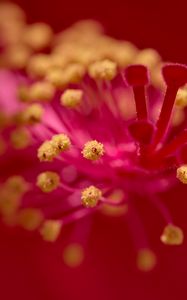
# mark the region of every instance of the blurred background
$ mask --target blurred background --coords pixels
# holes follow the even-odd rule
[[[164,59],[183,62],[187,63],[186,21],[186,0],[173,1],[169,0],[113,0],[57,0],[16,0],[26,11],[30,21],[47,21],[58,30],[69,25],[73,22],[83,18],[93,18],[98,20],[105,26],[107,33],[119,38],[123,38],[132,41],[139,47],[153,47],[160,51]]]

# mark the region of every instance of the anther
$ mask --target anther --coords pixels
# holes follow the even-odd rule
[[[57,154],[58,152],[60,153],[69,149],[71,145],[71,142],[69,138],[66,134],[57,134],[52,137],[51,143],[54,149],[56,149]]]
[[[90,186],[90,187],[84,189],[81,194],[81,199],[83,206],[88,207],[86,208],[91,208],[96,207],[99,201],[102,196],[102,191],[94,186]]]
[[[42,82],[37,82],[30,86],[29,91],[29,96],[30,100],[43,101],[49,101],[53,99],[55,91],[55,89],[52,84],[48,83],[50,82],[40,81]]]
[[[176,100],[176,105],[180,107],[182,107],[182,108],[187,106],[187,86],[184,87],[179,89],[177,93]]]
[[[170,224],[165,227],[163,232],[161,236],[161,240],[164,244],[169,245],[181,245],[183,243],[184,237],[182,229],[174,225]]]
[[[99,159],[103,156],[105,151],[104,149],[104,145],[101,143],[95,140],[91,140],[93,141],[88,141],[84,146],[84,147],[82,151],[83,157],[89,160],[93,160],[94,161]]]
[[[83,92],[82,90],[74,89],[69,89],[67,90],[62,94],[61,99],[61,104],[66,107],[71,108],[75,108],[80,105],[81,102],[83,97]]]
[[[40,173],[37,178],[37,180],[36,184],[43,192],[48,193],[52,192],[53,191],[58,188],[58,187],[60,183],[60,179],[59,175],[55,172],[48,171],[46,172]]]
[[[56,150],[51,142],[52,141],[46,141],[38,148],[38,152],[37,155],[39,159],[41,162],[44,161],[53,161],[53,160],[56,156],[58,154]]]
[[[21,113],[23,124],[33,125],[40,122],[43,116],[44,111],[42,106],[38,104],[33,104],[29,106]]]
[[[58,238],[60,234],[62,226],[62,222],[61,222],[57,220],[45,220],[40,229],[40,233],[42,237],[45,241],[52,242],[56,241]]]
[[[80,266],[83,261],[84,257],[84,252],[83,248],[80,244],[74,243],[67,245],[63,252],[63,260],[65,264],[69,267],[74,268]]]
[[[137,266],[140,271],[142,271],[146,272],[150,271],[155,268],[156,262],[156,257],[154,253],[154,252],[149,249],[143,249],[139,250],[137,258]]]
[[[23,149],[29,146],[31,142],[31,138],[29,132],[24,128],[18,128],[11,132],[10,139],[12,146],[16,149]]]
[[[35,230],[39,227],[43,220],[43,215],[41,211],[37,209],[33,208],[27,208],[20,210],[17,216],[18,222],[19,225],[25,229],[31,231]]]
[[[183,184],[187,184],[187,165],[182,165],[184,166],[179,166],[181,167],[177,168],[177,172],[176,175],[177,179],[179,179]]]
[[[107,60],[99,61],[95,62],[89,66],[88,71],[89,74],[91,78],[93,78],[97,80],[109,80],[109,81],[115,78],[117,74],[117,65],[115,62],[105,59]]]

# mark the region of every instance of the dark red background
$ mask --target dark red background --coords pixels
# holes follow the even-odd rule
[[[62,264],[62,249],[64,242],[68,236],[68,232],[64,231],[60,240],[54,246],[43,242],[35,235],[28,236],[22,232],[8,231],[1,226],[0,234],[1,238],[0,251],[0,291],[2,300],[75,300],[96,300],[138,300],[187,300],[187,242],[184,246],[177,248],[164,247],[158,240],[164,224],[155,210],[148,207],[143,201],[139,206],[139,210],[145,223],[146,230],[154,248],[158,253],[159,263],[154,271],[148,274],[143,274],[136,270],[134,263],[135,255],[129,234],[125,223],[122,219],[116,220],[104,219],[100,216],[96,216],[90,237],[89,246],[85,264],[78,270],[69,270]],[[154,47],[159,50],[165,60],[171,60],[187,63],[186,20],[186,12],[185,1],[154,1],[148,0],[138,1],[132,0],[122,1],[82,0],[78,1],[74,0],[61,1],[57,0],[50,1],[40,0],[19,0],[18,2],[25,8],[30,21],[48,21],[58,30],[69,25],[79,19],[92,17],[101,21],[106,28],[107,32],[118,37],[130,40],[140,47]],[[186,189],[180,189],[180,191],[168,196],[166,200],[171,212],[175,217],[175,221],[183,228],[187,237],[187,224],[186,220],[187,210]]]

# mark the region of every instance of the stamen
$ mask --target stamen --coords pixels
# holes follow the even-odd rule
[[[145,49],[144,49],[138,52],[137,56],[134,59],[134,64],[140,64],[144,65],[150,69],[152,69],[154,68],[160,63],[161,59],[161,58],[159,54],[156,50],[149,48]]]
[[[179,179],[183,184],[187,184],[187,165],[182,165],[184,166],[179,166],[181,167],[177,168],[177,172],[176,176],[178,180]]]
[[[59,175],[55,172],[52,172],[48,171],[46,172],[40,173],[37,178],[37,182],[36,184],[43,192],[48,193],[52,192],[53,191],[58,187],[60,183],[60,179]]]
[[[29,87],[25,85],[21,85],[23,86],[18,87],[17,94],[18,99],[22,102],[28,102],[30,101],[29,92]]]
[[[64,134],[58,134],[53,136],[51,141],[52,145],[56,150],[56,151],[60,153],[66,151],[67,149],[68,151],[71,145],[71,142],[68,136]]]
[[[137,266],[140,271],[148,272],[149,271],[153,270],[155,266],[157,261],[154,252],[149,249],[143,249],[139,250],[137,258]]]
[[[66,107],[71,108],[75,108],[80,105],[81,102],[83,97],[83,91],[81,90],[71,89],[69,89],[65,91],[61,97],[61,104]]]
[[[17,216],[18,224],[25,229],[30,231],[34,231],[35,230],[39,227],[43,220],[43,215],[41,211],[37,209],[33,208],[27,208],[20,210],[20,211]]]
[[[65,264],[69,267],[74,268],[80,266],[83,261],[84,257],[84,252],[83,248],[80,244],[74,243],[67,245],[63,252],[63,260]]]
[[[68,83],[78,83],[82,80],[84,76],[86,71],[84,66],[78,63],[74,63],[70,64],[66,67],[64,71],[67,78]]]
[[[53,35],[53,33],[51,27],[44,23],[36,23],[26,27],[24,33],[23,31],[23,36],[22,38],[24,42],[25,43],[29,46],[35,50],[40,50],[48,46],[51,42]]]
[[[56,67],[56,68],[49,69],[46,73],[46,80],[56,87],[57,88],[61,89],[67,86],[69,82],[68,83],[68,79],[66,75],[66,74],[63,69],[59,68]]]
[[[161,236],[161,240],[164,244],[169,245],[181,245],[183,243],[184,237],[182,229],[178,227],[171,224],[170,224],[165,227],[162,235]]]
[[[21,113],[21,117],[23,124],[33,125],[37,123],[41,122],[41,120],[43,116],[44,111],[42,106],[38,104],[33,104],[28,107]]]
[[[29,146],[31,142],[31,138],[29,132],[24,128],[18,128],[11,132],[10,139],[12,146],[16,149],[23,149]]]
[[[167,88],[164,100],[160,114],[159,118],[157,122],[157,131],[156,131],[152,147],[152,149],[155,149],[158,144],[166,134],[167,130],[174,104],[178,89],[182,86],[187,82],[187,68],[182,65],[172,64],[163,67],[163,76],[165,81],[167,85]]]
[[[52,242],[56,241],[58,238],[60,234],[62,226],[62,222],[61,222],[57,220],[46,220],[42,225],[41,230],[40,228],[40,233],[42,237],[45,241]]]
[[[5,55],[5,61],[8,67],[15,69],[22,69],[26,66],[29,59],[31,55],[30,49],[27,47],[23,45],[13,45],[7,49]]]
[[[39,147],[38,152],[37,156],[41,162],[44,161],[53,161],[53,160],[56,156],[58,154],[56,150],[51,142],[52,141],[46,141]]]
[[[27,192],[28,188],[29,188],[28,184],[22,176],[15,175],[8,178],[8,179],[5,183],[5,187],[10,193],[18,195],[22,195]]]
[[[47,73],[51,65],[50,56],[45,54],[37,54],[33,56],[32,56],[29,61],[27,66],[27,70],[28,74],[29,74],[34,77],[44,77]]]
[[[116,63],[109,60],[102,60],[104,61],[99,61],[95,62],[89,66],[88,73],[89,74],[91,78],[93,78],[97,80],[111,80],[115,78],[117,74],[117,65]]]
[[[41,82],[37,82],[32,85],[29,89],[29,96],[30,100],[47,101],[49,101],[53,99],[55,93],[55,89],[51,83],[43,81]]]
[[[176,100],[176,105],[180,107],[182,107],[182,108],[187,106],[187,86],[184,87],[179,89],[177,93]]]
[[[0,193],[0,210],[1,214],[5,217],[11,216],[16,213],[16,212],[20,205],[21,201],[21,195],[18,193],[14,193],[6,189],[6,187],[2,187]]]
[[[96,186],[91,186],[87,188],[85,188],[82,192],[81,199],[83,206],[88,207],[86,208],[91,208],[96,207],[99,201],[102,196],[102,194],[101,190],[95,187]]]
[[[145,93],[145,85],[147,85],[149,81],[148,77],[147,68],[142,65],[132,65],[127,68],[126,73],[125,72],[127,83],[133,87],[134,96],[136,105],[137,115],[138,120],[146,120],[147,118],[146,96]]]
[[[104,149],[104,145],[101,143],[95,140],[91,140],[93,141],[90,141],[85,144],[83,149],[81,153],[83,154],[83,157],[89,160],[97,160],[101,158],[104,154],[105,150]]]

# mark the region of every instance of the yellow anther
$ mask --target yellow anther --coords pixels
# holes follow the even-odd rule
[[[22,37],[24,42],[29,46],[35,50],[40,50],[48,46],[51,42],[53,35],[53,34],[52,30],[50,26],[44,23],[36,23],[26,27]]]
[[[49,69],[46,75],[46,80],[52,84],[57,88],[64,88],[68,83],[68,79],[66,75],[65,71],[60,68],[51,68],[53,69]]]
[[[0,137],[0,155],[3,155],[6,151],[6,144],[3,138]]]
[[[81,199],[83,206],[88,207],[86,208],[91,208],[96,207],[99,201],[102,196],[102,191],[94,186],[89,186],[89,187],[84,189],[81,194]]]
[[[63,252],[63,260],[65,264],[69,267],[74,268],[80,266],[83,261],[84,257],[84,252],[83,248],[80,244],[74,243],[67,245]]]
[[[71,142],[68,136],[64,134],[58,134],[53,136],[51,142],[53,146],[57,153],[60,153],[69,149],[71,145]]]
[[[5,183],[5,189],[10,193],[16,195],[23,195],[26,191],[27,193],[28,188],[29,188],[28,184],[22,176],[16,175],[8,178],[8,179]]]
[[[178,168],[177,167],[177,172],[176,176],[178,180],[179,179],[183,184],[187,184],[187,165],[183,165]]]
[[[18,87],[17,94],[18,99],[23,102],[28,102],[30,101],[29,92],[29,87],[25,85],[21,85],[23,86]]]
[[[65,75],[67,79],[68,83],[79,83],[82,79],[84,77],[86,70],[85,72],[85,67],[82,65],[78,63],[74,63],[70,64],[66,67],[64,71],[65,73]]]
[[[156,262],[156,257],[154,253],[154,252],[149,249],[142,249],[140,250],[139,250],[137,258],[137,266],[140,271],[145,271],[143,272],[151,271],[155,267],[157,260]]]
[[[42,106],[38,104],[33,104],[29,106],[22,112],[21,116],[23,124],[26,124],[33,125],[40,122],[43,116],[44,111]]]
[[[43,215],[41,211],[37,209],[33,208],[27,208],[20,210],[20,211],[17,216],[18,222],[19,225],[25,229],[31,231],[36,230],[41,224],[43,220]]]
[[[170,224],[165,227],[163,232],[161,236],[161,240],[164,244],[169,245],[181,245],[183,243],[184,237],[182,229],[174,225]]]
[[[148,49],[144,49],[138,52],[138,53],[134,60],[134,64],[142,64],[150,68],[151,69],[153,68],[160,63],[161,59],[161,58],[157,51],[153,49],[149,48]]]
[[[45,54],[39,54],[32,56],[29,61],[27,65],[27,70],[29,74],[35,77],[44,77],[47,73],[51,66],[50,56]]]
[[[31,54],[30,50],[25,46],[20,44],[18,45],[13,45],[9,47],[6,51],[5,56],[5,61],[8,66],[9,67],[15,69],[20,69],[24,68],[27,64]]]
[[[83,157],[89,160],[94,160],[92,161],[100,159],[104,154],[104,148],[103,144],[95,140],[94,140],[87,142],[84,146],[84,147],[82,151]]]
[[[37,182],[36,183],[37,185],[43,192],[48,193],[53,191],[58,187],[60,183],[60,179],[59,175],[55,172],[48,171],[46,172],[40,173],[37,178]]]
[[[29,91],[29,98],[32,100],[45,101],[49,101],[53,99],[55,93],[55,89],[53,85],[48,82],[42,81],[41,82],[37,82],[30,86]]]
[[[51,68],[61,68],[61,69],[65,67],[66,66],[68,62],[66,58],[67,57],[62,56],[61,53],[52,53],[50,58],[51,64]]]
[[[57,155],[58,154],[56,150],[52,144],[51,141],[46,141],[38,148],[38,152],[37,155],[40,161],[53,161],[53,160]]]
[[[99,61],[94,63],[89,66],[88,72],[90,76],[91,77],[95,79],[102,80],[112,80],[117,74],[117,65],[116,63],[109,60],[102,60],[104,61]]]
[[[25,20],[25,14],[23,10],[17,5],[15,3],[7,2],[1,2],[0,5],[0,25],[1,23],[1,22],[15,20],[13,21]]]
[[[46,220],[42,225],[41,230],[40,228],[40,233],[44,240],[47,241],[52,242],[56,241],[60,234],[62,226],[62,222],[61,222],[57,220]]]
[[[62,95],[61,98],[61,104],[66,107],[71,108],[75,108],[80,105],[81,102],[83,97],[83,91],[81,90],[71,89],[66,90]]]
[[[185,119],[185,114],[184,109],[183,109],[180,107],[175,107],[173,113],[172,117],[171,122],[173,126],[178,126],[183,123],[183,122]]]
[[[21,195],[17,194],[19,193],[14,193],[5,188],[7,187],[5,185],[5,187],[1,189],[0,194],[0,211],[3,216],[8,216],[12,215],[16,212],[20,205],[21,199]]]
[[[176,97],[176,105],[180,107],[186,107],[187,105],[187,86],[184,87],[179,89]]]
[[[10,139],[12,146],[16,149],[23,149],[29,146],[31,142],[31,137],[28,131],[24,128],[18,128],[11,132]]]

